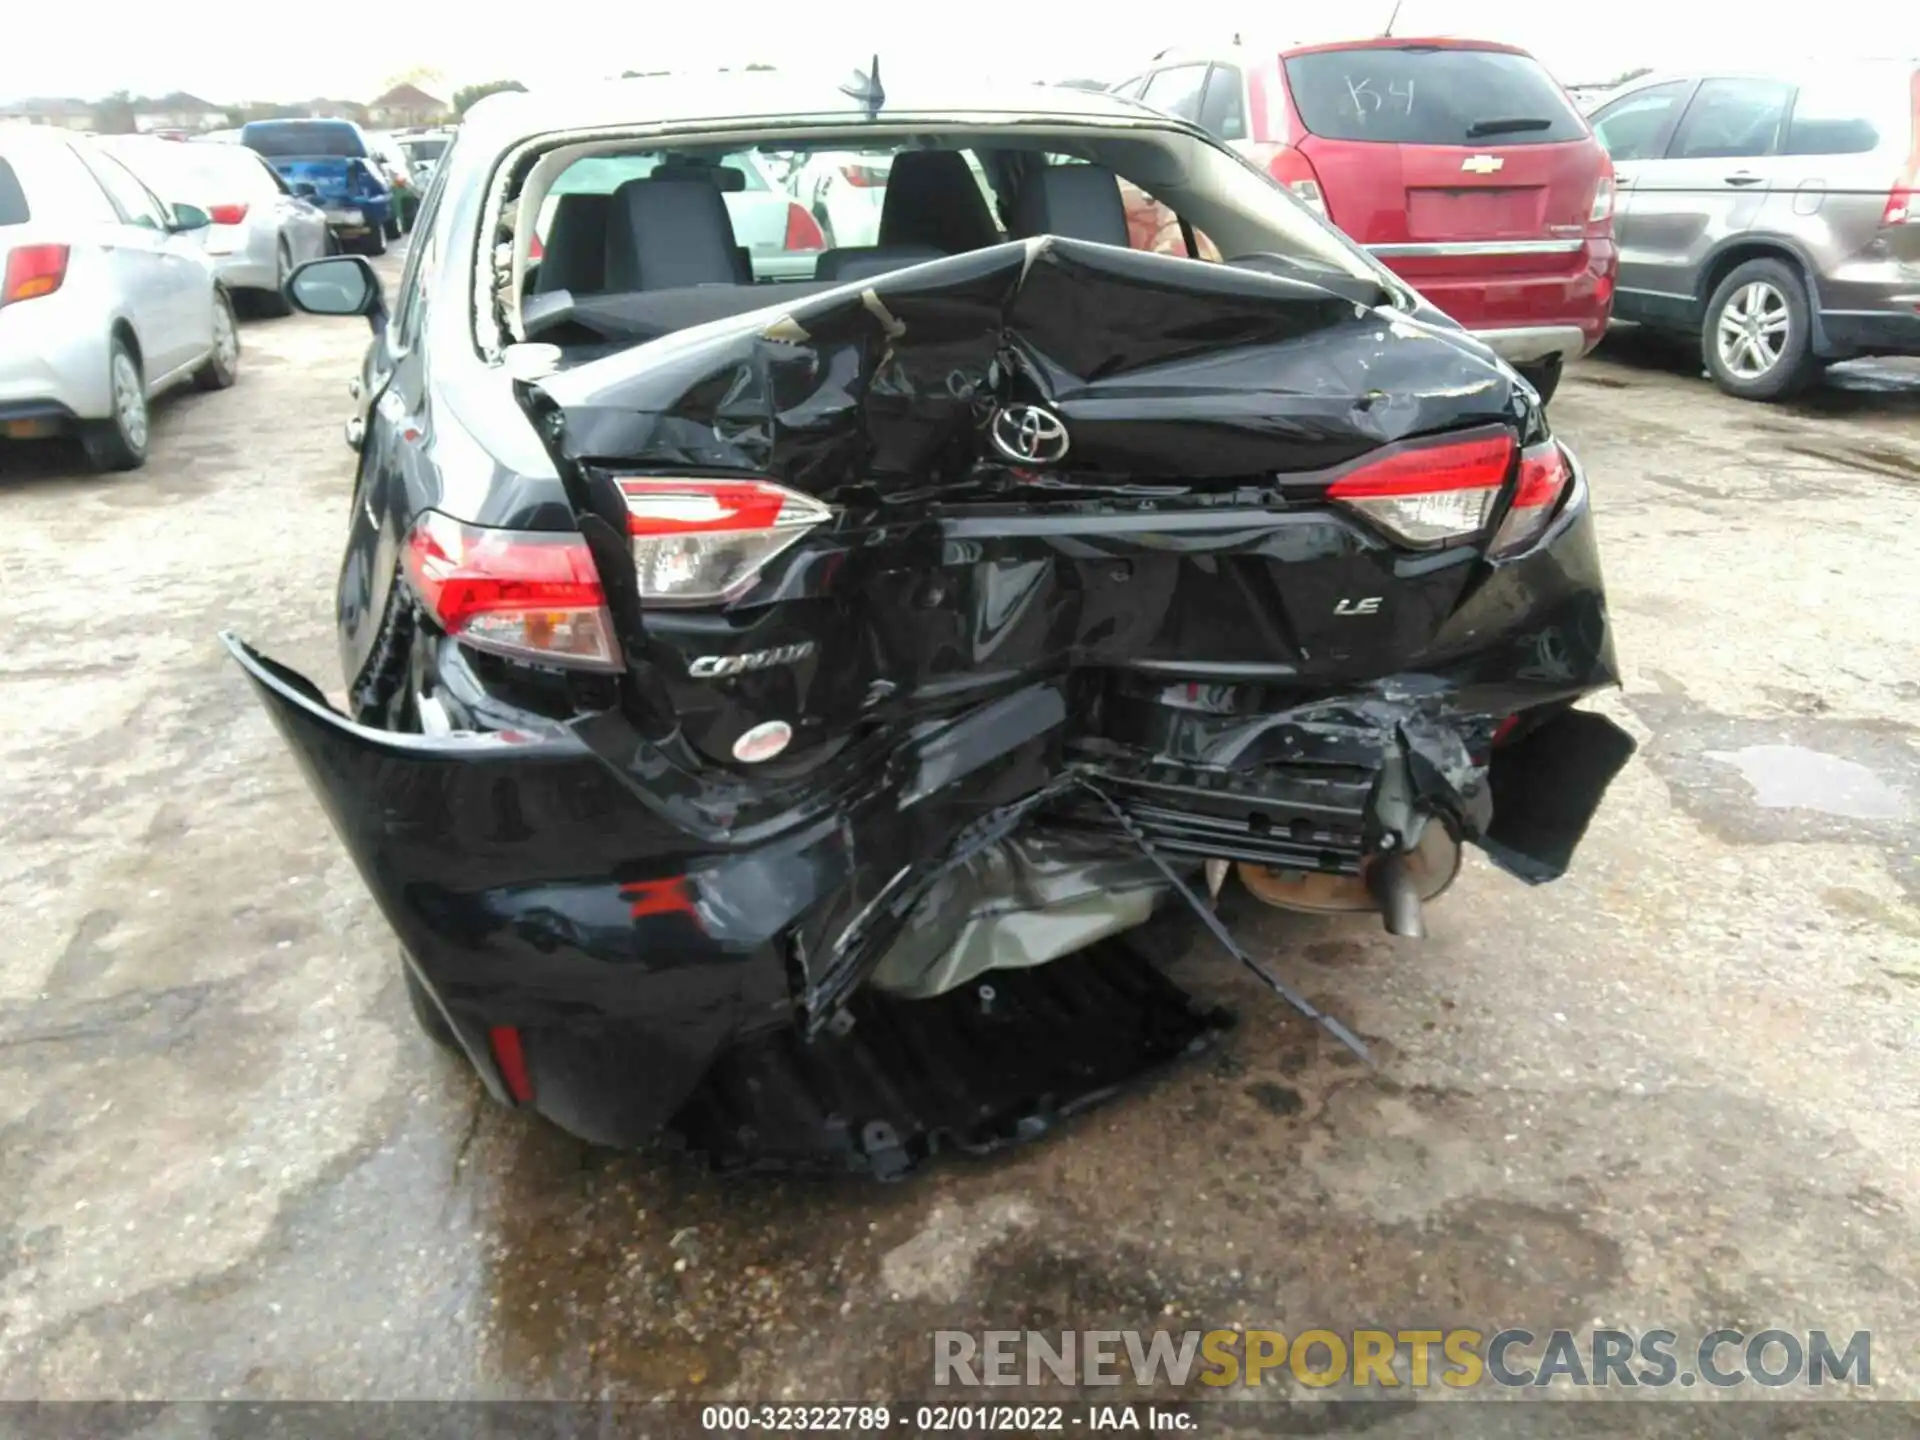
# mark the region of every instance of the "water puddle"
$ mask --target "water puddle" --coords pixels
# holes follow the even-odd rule
[[[1903,820],[1907,809],[1900,794],[1862,764],[1801,746],[1780,744],[1752,745],[1731,751],[1706,751],[1706,758],[1738,769],[1753,788],[1756,805],[1770,809],[1804,809],[1857,820]]]

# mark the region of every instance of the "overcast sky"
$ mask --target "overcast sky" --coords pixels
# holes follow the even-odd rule
[[[85,8],[86,32],[104,43],[0,44],[0,101],[47,94],[94,98],[119,88],[146,94],[181,88],[212,100],[371,97],[387,79],[419,65],[439,71],[443,93],[465,83],[510,75],[537,86],[636,70],[763,63],[840,72],[875,51],[889,57],[1017,78],[1120,77],[1167,44],[1213,42],[1241,29],[1246,43],[1333,39],[1378,31],[1392,0],[1299,4],[1218,0],[1203,4],[1017,0],[1005,7],[1006,25],[993,24],[994,5],[901,3],[897,0],[728,0],[707,4],[586,1],[479,8],[467,0],[400,0],[390,6],[259,10],[164,4],[146,0],[93,0]],[[1759,65],[1809,56],[1920,55],[1920,0],[1819,0],[1802,11],[1677,0],[1560,0],[1404,0],[1395,33],[1455,33],[1507,40],[1531,48],[1565,84],[1603,80],[1631,66]]]

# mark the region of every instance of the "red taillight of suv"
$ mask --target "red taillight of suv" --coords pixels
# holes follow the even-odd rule
[[[1318,175],[1308,157],[1299,149],[1287,144],[1261,146],[1261,158],[1270,176],[1284,186],[1317,215],[1324,219],[1330,218],[1323,190]]]
[[[630,477],[618,481],[629,508],[629,528],[642,600],[659,605],[716,604],[735,597],[750,587],[766,564],[833,513],[818,501],[776,485],[760,481]]]
[[[883,186],[887,183],[888,172],[885,168],[856,164],[845,164],[840,167],[840,173],[849,185],[861,188],[871,188]]]
[[[244,222],[251,208],[247,203],[216,205],[209,207],[208,214],[212,224],[222,226],[235,226]]]
[[[803,252],[820,251],[827,248],[823,232],[813,216],[797,202],[789,202],[788,217],[783,246],[789,252]]]
[[[1610,157],[1603,150],[1600,155],[1600,171],[1588,217],[1588,226],[1603,226],[1610,232],[1616,201],[1616,181]]]
[[[431,510],[422,515],[409,536],[403,558],[404,573],[412,589],[447,634],[473,647],[517,659],[584,669],[619,670],[622,666],[598,572],[584,538],[577,533],[512,531],[468,525]]]
[[[1912,120],[1910,151],[1906,166],[1891,188],[1881,221],[1882,225],[1920,224],[1920,70],[1916,70],[1910,80]]]
[[[1505,433],[1416,443],[1360,463],[1328,487],[1328,497],[1356,511],[1395,540],[1415,548],[1433,548],[1463,541],[1484,532],[1513,467],[1514,440]],[[1514,497],[1489,550],[1494,555],[1509,553],[1531,543],[1552,516],[1571,477],[1571,467],[1557,442],[1549,441],[1522,451]]]
[[[38,244],[15,247],[8,251],[3,282],[0,282],[0,305],[21,301],[54,293],[64,284],[70,256],[70,246],[63,244]]]

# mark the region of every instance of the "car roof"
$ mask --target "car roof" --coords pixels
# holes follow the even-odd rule
[[[839,88],[849,80],[784,72],[738,72],[641,77],[552,91],[503,92],[478,101],[466,115],[462,133],[484,135],[493,149],[544,133],[610,126],[684,124],[695,127],[757,121],[855,125],[868,118],[865,106]],[[885,96],[878,120],[948,118],[956,120],[1018,117],[1085,123],[1154,121],[1178,125],[1133,101],[1113,95],[1030,82],[956,82],[950,75],[895,79],[882,64],[881,83]]]

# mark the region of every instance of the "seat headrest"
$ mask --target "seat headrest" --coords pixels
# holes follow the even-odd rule
[[[721,190],[705,179],[644,179],[625,182],[613,194],[607,234],[607,290],[618,292],[751,282],[750,270],[744,277],[737,242]]]
[[[928,261],[945,258],[942,252],[929,246],[898,245],[894,246],[840,247],[820,252],[813,277],[818,281],[840,282],[868,278]]]
[[[565,289],[579,295],[605,291],[608,220],[612,197],[592,192],[562,195],[556,203],[535,277],[534,293],[548,293]]]
[[[1126,213],[1117,177],[1104,167],[1078,163],[1062,166],[1051,166],[1031,172],[1020,186],[1013,205],[1010,228],[1016,238],[1026,238],[1047,234],[1125,247],[1130,244]]]
[[[928,246],[948,254],[992,246],[1001,238],[985,200],[962,153],[950,150],[909,151],[896,155],[889,169],[878,232],[880,246]]]

